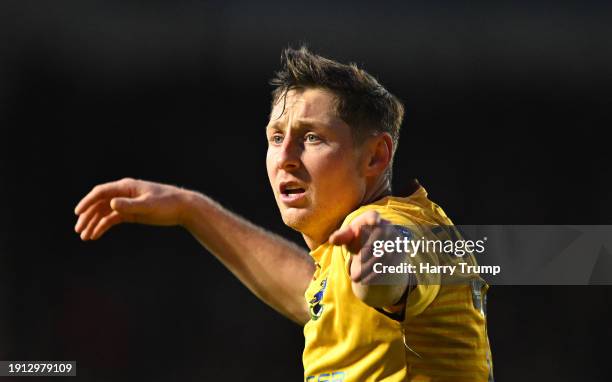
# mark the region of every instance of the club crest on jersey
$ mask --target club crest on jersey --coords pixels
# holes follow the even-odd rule
[[[327,282],[327,278],[320,283],[321,288],[314,296],[309,302],[310,308],[310,315],[312,320],[317,320],[321,315],[324,309],[324,304],[321,303],[326,288]]]

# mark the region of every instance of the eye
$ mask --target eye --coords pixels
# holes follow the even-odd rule
[[[308,134],[307,134],[305,138],[306,142],[311,143],[316,143],[320,141],[320,139],[316,134],[310,133]]]
[[[283,140],[283,139],[282,135],[278,134],[274,134],[270,139],[271,142],[275,144],[281,144]]]

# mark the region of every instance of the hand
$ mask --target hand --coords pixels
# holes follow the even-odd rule
[[[334,245],[346,245],[349,250],[352,254],[358,254],[365,242],[364,235],[369,235],[372,228],[391,224],[389,222],[381,218],[378,212],[374,211],[367,211],[352,220],[351,223],[344,227],[337,230],[329,236],[329,242]],[[369,229],[364,229],[364,227],[368,227]]]
[[[386,259],[378,258],[372,256],[371,246],[374,240],[380,239],[384,239],[385,231],[384,226],[390,226],[389,222],[381,218],[378,212],[374,211],[367,211],[357,217],[346,226],[335,231],[329,238],[330,243],[336,245],[345,245],[351,254],[350,276],[353,282],[364,282],[369,280],[374,276],[372,268],[375,262],[381,262]]]
[[[374,256],[372,250],[374,242],[379,240],[388,241],[394,241],[403,235],[394,228],[391,223],[381,218],[377,211],[367,211],[357,217],[348,225],[334,232],[329,239],[330,243],[336,245],[345,245],[351,254],[350,265],[350,277],[352,281],[352,289],[356,296],[369,305],[377,307],[389,306],[395,304],[402,295],[408,284],[408,276],[404,274],[387,274],[374,272],[375,264],[382,266],[396,266],[405,260],[405,256],[399,253],[386,253],[380,257]]]
[[[81,240],[94,240],[100,238],[110,227],[123,222],[138,223],[154,225],[182,225],[184,220],[185,202],[188,191],[174,186],[127,178],[120,180],[98,185],[93,188],[78,204],[75,209],[75,214],[80,216],[75,226],[75,231],[80,234]]]

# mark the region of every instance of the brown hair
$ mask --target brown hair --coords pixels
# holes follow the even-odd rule
[[[339,117],[347,123],[352,129],[354,139],[360,143],[373,132],[386,132],[391,135],[393,142],[393,155],[398,144],[399,133],[404,114],[404,108],[401,102],[381,85],[375,78],[352,62],[346,65],[312,53],[305,46],[299,49],[287,48],[281,53],[281,68],[269,82],[275,87],[272,93],[272,101],[273,105],[286,95],[289,90],[293,89],[314,88],[318,87],[331,90],[336,96],[336,111]]]
[[[344,64],[328,59],[311,52],[303,45],[300,49],[286,48],[281,55],[281,68],[269,82],[275,88],[272,92],[272,105],[276,104],[281,98],[285,99],[288,91],[293,89],[320,88],[331,90],[336,96],[336,111],[339,117],[351,127],[354,140],[359,143],[374,132],[385,132],[390,134],[393,141],[393,151],[391,155],[392,161],[398,144],[400,127],[404,116],[404,107],[400,101],[386,89],[373,77],[354,63]],[[391,181],[391,163],[387,172]]]

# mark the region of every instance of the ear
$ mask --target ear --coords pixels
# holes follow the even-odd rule
[[[369,139],[371,140],[368,144],[367,157],[367,163],[365,171],[366,176],[377,176],[384,172],[390,164],[393,151],[393,141],[389,133],[381,133]]]

